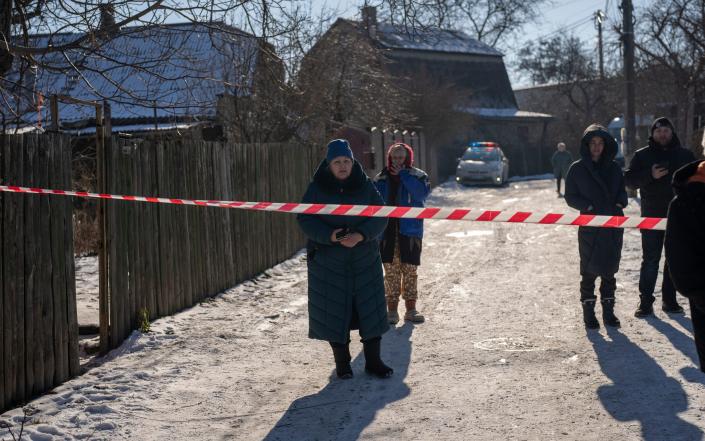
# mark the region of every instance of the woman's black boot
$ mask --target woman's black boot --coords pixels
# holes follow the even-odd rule
[[[363,349],[365,357],[365,371],[380,378],[389,378],[393,373],[393,369],[389,367],[382,362],[380,354],[381,352],[381,337],[377,337],[367,340],[363,340]]]
[[[615,299],[605,299],[601,301],[602,305],[603,319],[605,325],[613,327],[620,327],[621,323],[614,313]]]
[[[582,303],[584,324],[587,329],[599,329],[599,323],[595,315],[595,300],[582,301]]]
[[[330,342],[331,348],[332,346],[336,368],[336,373],[338,378],[343,379],[350,379],[353,377],[353,373],[350,362],[351,360],[351,356],[349,350],[349,342],[345,344]]]

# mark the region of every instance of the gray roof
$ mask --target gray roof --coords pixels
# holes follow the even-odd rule
[[[249,95],[256,62],[258,43],[255,37],[220,23],[188,23],[123,29],[119,35],[103,44],[87,43],[84,48],[67,50],[66,54],[73,63],[85,66],[77,73],[61,53],[51,53],[40,57],[42,63],[53,68],[40,70],[24,79],[25,99],[36,103],[27,109],[24,119],[27,124],[37,121],[36,96],[39,92],[46,97],[52,94],[61,94],[84,100],[102,100],[101,95],[110,99],[113,119],[153,119],[155,106],[158,118],[176,118],[189,116],[214,117],[218,94]],[[94,108],[62,103],[59,112],[62,123],[89,119],[95,116]],[[40,47],[50,44],[57,45],[75,40],[80,34],[34,35],[31,46]],[[17,64],[8,77],[8,81],[17,81],[19,68]],[[43,120],[48,120],[48,99],[45,99]],[[0,87],[11,89],[11,85],[0,79]]]
[[[464,112],[470,114],[485,118],[498,119],[513,119],[522,118],[545,119],[553,119],[552,115],[543,113],[520,110],[516,108],[465,108],[461,109],[458,109]]]
[[[409,29],[403,26],[386,23],[379,23],[377,27],[378,41],[386,48],[466,54],[496,56],[504,56],[501,52],[496,49],[469,36],[461,31],[440,29],[428,29],[420,30]]]

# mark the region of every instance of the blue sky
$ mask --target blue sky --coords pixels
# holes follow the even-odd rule
[[[615,37],[612,31],[613,21],[621,22],[621,15],[617,7],[622,0],[564,0],[562,1],[554,1],[545,5],[541,9],[541,17],[538,23],[528,25],[524,28],[519,37],[509,45],[505,52],[505,60],[513,86],[516,88],[531,85],[514,69],[515,57],[515,50],[523,46],[524,42],[545,36],[551,36],[561,32],[572,32],[592,47],[597,47],[597,33],[592,16],[599,8],[607,13],[607,22],[604,26],[606,39],[614,41]],[[359,17],[359,2],[342,0],[312,0],[313,11],[325,8],[338,11],[341,17],[350,18]],[[647,0],[633,0],[636,12],[652,2]]]

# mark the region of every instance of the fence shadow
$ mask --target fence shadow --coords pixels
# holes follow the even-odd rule
[[[329,384],[317,393],[296,399],[264,439],[268,441],[283,440],[357,440],[365,428],[374,420],[376,413],[388,404],[405,398],[411,393],[404,381],[408,372],[412,348],[410,339],[413,332],[413,325],[407,322],[402,326],[391,330],[384,335],[382,341],[382,356],[386,363],[394,368],[394,375],[389,379],[378,379],[364,373],[364,356],[361,351],[354,359],[352,363],[355,376],[352,380],[338,380],[333,369]],[[333,364],[332,355],[329,363]]]
[[[688,397],[680,384],[676,379],[669,377],[652,357],[619,331],[608,329],[608,334],[612,341],[606,340],[600,333],[589,333],[588,337],[592,344],[602,371],[615,384],[598,386],[597,394],[602,404],[612,417],[619,421],[636,421],[640,422],[643,439],[649,441],[669,439],[688,440],[701,440],[704,432],[696,426],[680,418],[678,414],[688,409]]]

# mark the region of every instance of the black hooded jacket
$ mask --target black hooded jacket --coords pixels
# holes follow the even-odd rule
[[[669,203],[673,197],[673,190],[671,186],[671,182],[674,172],[691,161],[695,160],[693,153],[689,150],[682,147],[679,139],[674,132],[671,143],[665,147],[658,144],[650,136],[648,145],[636,151],[628,167],[625,171],[625,183],[631,188],[640,190],[641,200],[641,216],[656,217],[666,217]],[[659,179],[653,179],[652,174],[652,168],[653,164],[666,164],[669,171],[667,175]]]
[[[617,152],[617,142],[602,126],[595,124],[587,128],[582,138],[580,151],[582,158],[571,165],[566,178],[565,200],[569,206],[578,210],[583,214],[621,216],[628,201],[621,168],[614,160]],[[580,227],[578,234],[581,263],[581,273],[611,276],[618,271],[622,248],[623,230],[618,228]],[[592,162],[589,143],[594,136],[600,136],[604,141],[604,150],[598,162]]]
[[[665,250],[671,278],[678,292],[689,298],[698,298],[705,302],[705,182],[687,182],[695,172],[702,160],[698,160],[683,167],[674,174],[672,185],[676,194],[669,207],[665,241]]]

